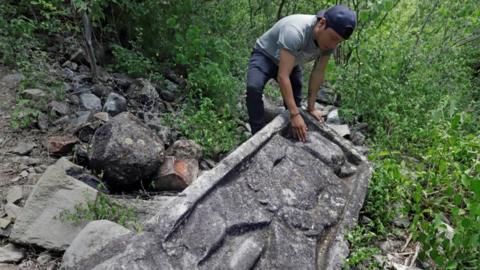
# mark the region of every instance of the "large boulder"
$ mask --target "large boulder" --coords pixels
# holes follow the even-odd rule
[[[138,187],[155,173],[163,161],[164,157],[164,149],[163,142],[144,124],[138,119],[130,113],[125,112],[116,116],[96,131],[92,140],[92,145],[90,155],[90,166],[94,169],[103,171],[103,178],[112,188],[117,189],[134,188]]]
[[[48,249],[59,250],[65,250],[86,223],[80,223],[76,224],[71,222],[62,220],[61,216],[65,211],[74,212],[77,205],[84,205],[89,201],[96,199],[97,191],[80,181],[69,175],[74,171],[82,170],[82,168],[70,162],[65,158],[61,158],[53,165],[48,168],[39,180],[26,202],[21,214],[17,217],[10,237],[13,241],[25,244],[34,244]]]

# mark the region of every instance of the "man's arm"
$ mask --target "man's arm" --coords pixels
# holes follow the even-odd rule
[[[287,50],[282,48],[280,51],[280,57],[278,74],[277,78],[280,88],[283,99],[290,113],[291,123],[294,133],[301,141],[305,142],[307,134],[307,127],[297,107],[293,96],[292,87],[290,79],[290,74],[294,66],[295,62],[295,57]]]
[[[315,108],[316,95],[318,90],[323,82],[324,78],[325,71],[329,60],[329,55],[324,55],[319,58],[315,63],[314,69],[312,71],[310,75],[309,81],[308,98],[308,105],[307,109],[309,113],[313,116],[319,121],[323,120],[319,112]]]

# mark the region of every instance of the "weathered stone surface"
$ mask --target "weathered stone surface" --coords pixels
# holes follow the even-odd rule
[[[2,83],[8,88],[17,88],[21,81],[25,79],[25,77],[23,74],[19,73],[13,73],[15,74],[10,74],[6,75],[1,78],[1,83]]]
[[[99,98],[93,94],[84,93],[86,94],[80,94],[80,102],[82,107],[86,110],[92,111],[94,112],[98,112],[102,110],[102,107],[100,98]]]
[[[154,86],[149,80],[145,79],[138,79],[132,84],[131,84],[128,90],[128,97],[142,103],[148,102],[152,102],[160,100],[160,97],[157,91]]]
[[[201,146],[196,143],[195,141],[191,140],[178,140],[173,143],[173,145],[166,150],[166,155],[174,156],[179,158],[188,159],[200,159],[202,156],[202,150]]]
[[[7,203],[4,207],[5,212],[7,215],[7,216],[13,220],[14,220],[21,214],[22,208],[12,203]]]
[[[70,110],[68,104],[64,102],[52,101],[47,105],[51,108],[51,110],[59,115],[65,115],[69,114]]]
[[[45,98],[48,96],[46,92],[40,89],[25,89],[22,93],[23,96],[29,99],[35,100],[39,100],[40,99]]]
[[[122,96],[116,93],[112,92],[108,96],[106,101],[103,107],[103,111],[108,113],[112,117],[118,114],[127,110],[127,104],[126,99]]]
[[[7,203],[15,203],[23,198],[23,190],[22,186],[13,186],[11,187],[10,187],[7,193],[6,198]]]
[[[24,255],[24,251],[21,249],[17,248],[12,244],[8,244],[0,248],[0,263],[6,263],[17,262],[23,259]]]
[[[350,135],[350,130],[348,126],[348,125],[329,124],[328,124],[327,123],[328,127],[329,127],[335,131],[339,136],[344,137]]]
[[[132,186],[139,186],[141,182],[149,179],[157,170],[163,160],[163,142],[147,127],[138,119],[128,112],[124,112],[116,116],[104,125],[96,130],[95,134],[92,140],[92,145],[90,155],[90,164],[93,169],[103,170],[104,174],[104,179],[112,186],[122,188]]]
[[[161,166],[159,171],[156,177],[152,182],[151,186],[157,190],[182,190],[191,184],[197,177],[199,171],[198,162],[196,159],[185,159],[177,158],[173,156],[166,156],[165,160]]]
[[[76,137],[68,135],[64,135],[66,136],[52,136],[48,138],[48,148],[49,152],[53,154],[58,155],[64,154],[70,152],[78,141]]]
[[[20,142],[20,143],[8,152],[19,155],[27,155],[37,146],[35,143],[31,142]]]
[[[339,125],[342,124],[341,120],[338,113],[338,109],[334,109],[328,113],[326,122],[330,124],[335,124]]]
[[[359,155],[349,143],[329,129],[325,129],[307,115],[303,115],[309,126],[309,143],[303,144],[287,137],[288,115],[284,114],[278,117],[223,160],[212,169],[206,172],[167,205],[167,211],[162,211],[148,222],[143,233],[112,241],[100,251],[77,263],[87,269],[295,269],[340,269],[348,249],[343,236],[345,230],[354,226],[365,196],[371,169],[365,157]],[[341,167],[350,164],[356,168],[353,175],[343,178],[339,176]]]
[[[122,226],[107,220],[97,220],[89,223],[77,236],[69,247],[65,252],[63,258],[62,269],[85,269],[78,263],[82,260],[89,257],[102,250],[109,242],[132,232]]]
[[[94,115],[94,118],[100,120],[104,122],[108,122],[110,118],[109,114],[105,112],[99,112]]]
[[[84,225],[84,223],[76,224],[66,221],[60,220],[60,214],[65,211],[74,211],[75,205],[84,204],[88,201],[96,198],[97,191],[83,183],[68,175],[68,171],[82,168],[70,162],[66,158],[61,158],[53,165],[47,169],[38,182],[27,201],[20,215],[16,220],[11,235],[11,240],[26,244],[35,244],[48,249],[59,250],[65,250]]]

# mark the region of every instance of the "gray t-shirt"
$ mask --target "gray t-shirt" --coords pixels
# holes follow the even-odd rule
[[[283,18],[279,21],[259,38],[257,39],[255,47],[263,52],[273,60],[278,66],[280,57],[280,49],[282,48],[286,49],[295,56],[295,65],[306,63],[324,55],[330,55],[334,50],[322,51],[315,44],[313,36],[313,29],[317,21],[316,15],[306,15],[300,14],[298,15],[291,15]]]

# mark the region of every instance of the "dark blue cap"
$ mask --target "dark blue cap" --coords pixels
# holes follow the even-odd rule
[[[325,18],[327,27],[330,27],[342,37],[345,39],[349,38],[356,26],[356,15],[354,11],[347,7],[343,5],[336,5],[326,10],[322,10],[317,13],[317,18]]]

